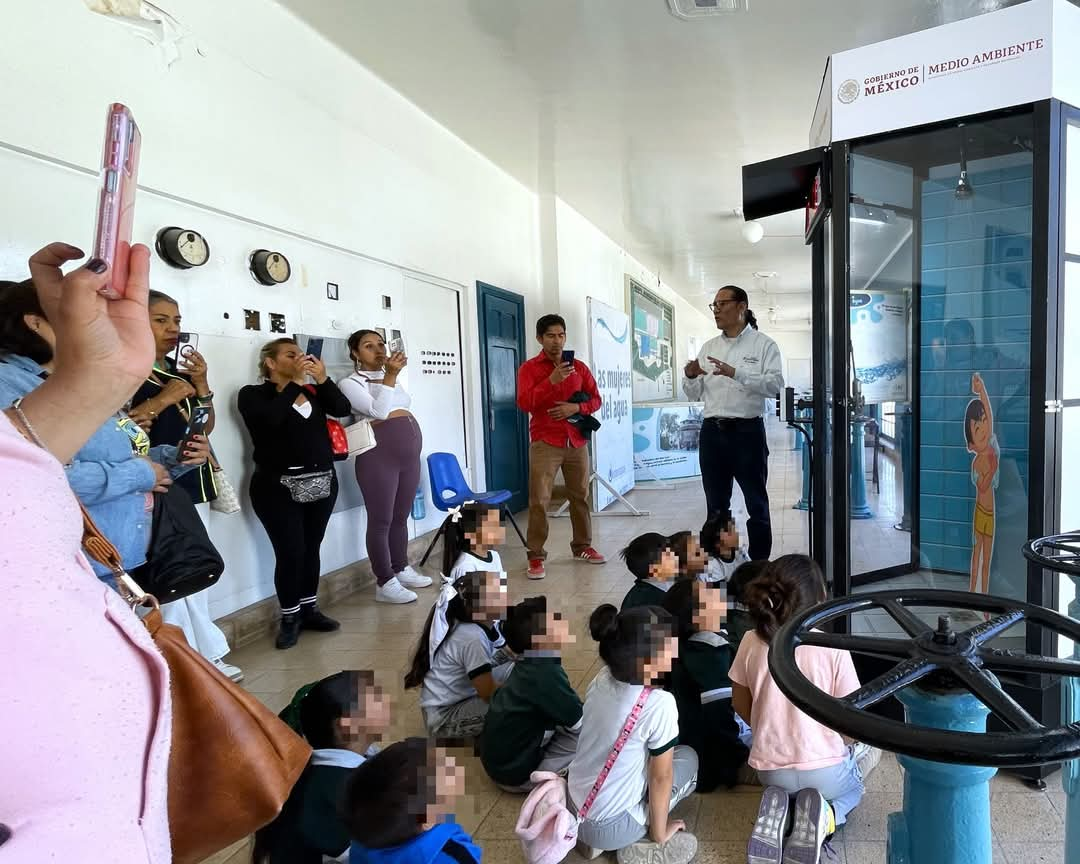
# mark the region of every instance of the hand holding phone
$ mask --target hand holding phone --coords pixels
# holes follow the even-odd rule
[[[176,345],[169,355],[177,369],[181,369],[182,365],[193,352],[197,352],[199,341],[198,333],[182,332],[178,334]]]
[[[575,352],[572,350],[563,350],[561,358],[563,364],[573,365],[575,357]]]
[[[101,169],[101,186],[93,246],[93,257],[103,260],[111,269],[109,281],[99,292],[109,299],[122,299],[128,276],[139,158],[141,149],[141,135],[129,108],[119,103],[113,103],[108,110]]]
[[[391,354],[405,354],[405,344],[402,337],[392,338],[387,347]]]
[[[307,345],[307,355],[312,358],[321,360],[323,351],[324,341],[323,337],[309,337]]]
[[[205,431],[210,418],[212,409],[208,406],[199,405],[194,408],[191,414],[186,432],[178,445],[178,458],[182,461],[186,461],[187,456],[186,452],[192,445],[194,436],[205,436]]]

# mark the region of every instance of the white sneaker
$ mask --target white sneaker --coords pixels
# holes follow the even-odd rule
[[[665,843],[656,843],[646,839],[617,851],[617,864],[670,864],[690,864],[696,855],[699,846],[695,836],[685,831],[680,831],[674,835]]]
[[[402,572],[395,573],[395,577],[401,585],[408,589],[429,587],[432,583],[432,579],[418,572],[411,565],[406,567]]]
[[[396,576],[383,585],[376,587],[376,602],[396,604],[405,604],[413,602],[418,599],[416,594],[403,586]]]
[[[239,667],[226,663],[221,657],[211,662],[220,672],[235,683],[241,682],[244,677],[243,671]]]

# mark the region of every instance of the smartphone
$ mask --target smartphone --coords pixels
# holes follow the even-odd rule
[[[177,448],[177,458],[182,461],[185,457],[184,452],[191,443],[192,437],[196,435],[204,435],[212,410],[209,406],[198,405],[194,409],[190,417],[186,432]]]
[[[573,350],[564,350],[562,353],[562,363],[571,365],[574,363],[575,353]]]
[[[389,344],[388,348],[391,354],[396,353],[405,353],[405,344],[402,337],[392,338]]]
[[[311,357],[321,360],[321,356],[323,351],[324,339],[323,337],[309,337],[307,344],[306,354]]]
[[[199,342],[198,333],[180,332],[178,336],[177,344],[170,355],[177,370],[183,371],[182,363],[193,351],[197,351]]]
[[[102,259],[111,267],[110,282],[101,289],[101,294],[110,299],[121,299],[127,282],[139,158],[141,149],[141,134],[129,109],[121,103],[113,103],[108,110],[101,169],[101,185],[92,255]]]

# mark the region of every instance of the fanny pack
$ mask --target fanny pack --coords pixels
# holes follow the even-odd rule
[[[329,470],[320,471],[294,475],[283,475],[280,479],[281,484],[288,490],[292,500],[297,503],[310,503],[328,498],[331,494],[333,471]]]

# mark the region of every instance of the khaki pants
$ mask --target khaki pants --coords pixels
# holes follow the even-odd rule
[[[569,501],[573,535],[571,550],[575,556],[592,545],[590,507],[588,499],[590,470],[588,447],[556,447],[541,441],[531,443],[529,454],[530,473],[529,484],[529,515],[527,535],[528,558],[545,559],[547,554],[544,548],[548,534],[547,510],[550,502],[554,480],[558,470],[562,469]]]

